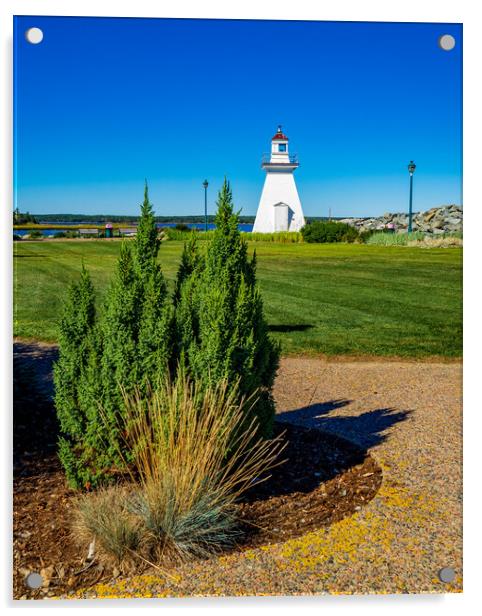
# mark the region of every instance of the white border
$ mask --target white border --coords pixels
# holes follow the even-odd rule
[[[475,454],[481,449],[482,411],[476,384],[480,380],[481,318],[481,302],[479,298],[481,258],[479,247],[482,239],[478,227],[482,218],[480,145],[482,141],[480,115],[482,104],[480,77],[481,56],[480,52],[481,22],[477,17],[477,3],[472,0],[447,1],[443,0],[403,0],[396,2],[377,0],[343,0],[317,3],[312,0],[298,0],[292,3],[270,0],[259,1],[246,0],[236,5],[218,0],[163,2],[140,0],[131,3],[100,0],[86,0],[71,2],[5,0],[0,6],[0,31],[2,50],[1,90],[2,94],[0,169],[2,256],[2,305],[1,333],[4,352],[1,357],[0,370],[4,403],[2,407],[5,423],[3,432],[3,501],[8,506],[1,509],[3,548],[1,584],[3,602],[11,609],[11,570],[10,537],[11,471],[10,446],[11,424],[8,411],[11,400],[11,271],[11,246],[12,172],[11,141],[12,106],[11,102],[12,14],[108,16],[181,17],[334,20],[349,21],[464,22],[464,171],[465,281],[464,306],[465,351],[464,405],[465,417],[464,442],[465,473],[464,522],[465,547],[464,560],[464,594],[440,596],[373,596],[345,597],[231,599],[207,600],[133,600],[68,603],[69,608],[84,610],[102,606],[108,612],[118,608],[231,610],[244,614],[246,610],[273,609],[284,611],[303,608],[315,612],[336,610],[338,614],[350,613],[371,614],[387,610],[419,613],[436,610],[438,616],[460,610],[466,614],[476,610],[480,580],[480,527],[478,523],[481,516],[480,491],[480,457]],[[17,603],[14,607],[21,611],[39,608],[67,608],[64,602]]]

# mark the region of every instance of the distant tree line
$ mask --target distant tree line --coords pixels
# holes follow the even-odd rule
[[[26,214],[20,214],[20,216],[30,216],[30,219],[23,219],[17,222],[14,215],[14,224],[24,224],[28,222],[37,222],[41,223],[52,222],[85,222],[94,221],[102,223],[104,222],[121,223],[135,223],[139,222],[140,217],[131,215],[118,215],[94,214],[90,215],[80,214],[39,214],[34,217],[27,212]],[[191,223],[205,223],[204,215],[194,216],[154,216],[155,223],[178,223],[182,224]],[[243,216],[239,215],[238,218],[240,224],[253,224],[255,220],[255,216]],[[305,217],[308,223],[320,220],[328,220],[328,217],[318,216]],[[207,215],[208,223],[215,223],[216,215]],[[337,220],[337,217],[332,217],[332,220]]]
[[[84,222],[91,221],[119,223],[136,223],[140,221],[140,216],[128,215],[118,215],[94,214],[90,215],[78,214],[40,214],[35,217],[42,223],[47,222]],[[203,215],[197,216],[154,216],[155,223],[204,223],[205,219]],[[254,223],[255,216],[239,216],[239,222],[243,224],[250,224]],[[208,223],[214,223],[216,215],[207,215]]]
[[[16,225],[32,223],[33,224],[37,224],[37,218],[28,212],[22,213],[20,212],[18,206],[13,213],[13,224]]]

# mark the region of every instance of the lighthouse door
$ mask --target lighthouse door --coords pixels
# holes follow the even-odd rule
[[[284,203],[279,203],[274,206],[274,222],[275,232],[288,231],[289,225],[289,206]]]

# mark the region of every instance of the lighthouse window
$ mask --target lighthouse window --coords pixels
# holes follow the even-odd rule
[[[279,147],[279,152],[286,152],[286,144],[279,144],[278,149]]]

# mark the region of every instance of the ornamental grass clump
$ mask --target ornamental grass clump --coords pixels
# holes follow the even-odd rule
[[[126,488],[122,486],[114,486],[107,488],[102,488],[92,494],[84,495],[78,498],[75,506],[72,533],[78,544],[84,547],[92,545],[94,555],[104,563],[117,566],[121,565],[125,569],[136,565],[138,560],[137,556],[142,550],[142,540],[143,532],[139,519],[130,511],[130,497]]]
[[[182,559],[209,554],[234,545],[241,535],[236,513],[236,504],[244,492],[257,483],[266,479],[268,471],[278,464],[278,455],[283,447],[282,439],[262,440],[258,435],[258,426],[254,418],[249,425],[245,424],[246,408],[254,404],[256,399],[239,400],[237,383],[230,385],[225,380],[207,389],[192,381],[181,372],[174,383],[168,381],[152,395],[147,404],[139,393],[126,399],[127,417],[126,442],[132,457],[133,478],[137,479],[140,487],[131,500],[132,509],[141,520],[149,535],[150,557],[159,562],[166,556]]]
[[[366,239],[366,244],[380,246],[407,246],[409,242],[418,241],[423,241],[426,234],[418,231],[408,233],[404,232],[400,233],[389,233],[381,231],[373,234]]]
[[[111,559],[130,559],[133,552],[143,562],[159,564],[206,556],[234,546],[243,534],[237,515],[237,502],[248,489],[268,478],[269,470],[280,464],[279,455],[285,446],[280,436],[270,441],[259,438],[256,420],[245,426],[246,407],[254,404],[254,399],[239,401],[237,385],[228,387],[226,380],[208,389],[193,382],[181,371],[175,382],[167,381],[146,399],[140,391],[125,396],[126,420],[123,432],[130,461],[125,463],[129,470],[130,482],[127,488],[114,487],[84,497],[77,511],[77,528],[85,528],[78,536],[94,538]],[[120,518],[116,523],[104,515],[106,494],[113,494],[111,516]]]
[[[299,243],[303,242],[303,238],[301,232],[291,231],[285,231],[283,232],[262,233],[258,232],[242,232],[242,237],[248,241],[260,242],[289,243]]]

